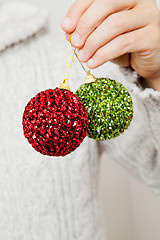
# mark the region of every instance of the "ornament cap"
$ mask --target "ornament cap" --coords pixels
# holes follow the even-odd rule
[[[60,84],[59,89],[63,89],[71,91],[69,87],[68,80],[66,79],[64,79],[63,83]]]
[[[95,81],[96,79],[93,74],[90,73],[90,70],[87,71],[87,76],[85,78],[85,83],[90,83]]]

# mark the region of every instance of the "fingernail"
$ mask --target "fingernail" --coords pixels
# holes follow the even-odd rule
[[[62,22],[62,26],[68,29],[71,25],[72,23],[71,19],[69,17],[65,17],[67,18],[64,18]]]
[[[81,42],[81,38],[78,34],[74,32],[71,39],[72,44],[76,46],[76,47],[80,46]]]
[[[84,60],[84,55],[85,55],[83,50],[79,50],[77,53],[79,60],[82,61]]]
[[[90,68],[94,67],[95,64],[93,59],[92,58],[88,60],[90,61],[87,62],[88,67]]]

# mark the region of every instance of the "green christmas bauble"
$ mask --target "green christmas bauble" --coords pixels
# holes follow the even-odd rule
[[[88,137],[98,140],[105,140],[114,138],[118,136],[126,130],[130,124],[133,116],[133,104],[131,96],[125,87],[120,83],[115,81],[108,78],[99,78],[94,81],[89,83],[84,84],[77,90],[76,95],[80,98],[84,105],[88,114],[89,118]]]

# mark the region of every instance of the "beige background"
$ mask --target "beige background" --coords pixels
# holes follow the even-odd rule
[[[160,240],[160,198],[152,194],[149,189],[128,175],[128,173],[118,165],[111,160],[104,154],[102,158],[101,166],[100,183],[100,192],[103,205],[105,220],[105,228],[107,231],[108,240]],[[48,8],[49,11],[55,24],[54,25],[53,31],[59,34],[64,34],[60,28],[60,21],[71,4],[74,0],[26,0],[26,2],[30,2],[39,5],[44,8]],[[160,6],[160,0],[157,1],[159,8]],[[3,0],[4,2],[9,0]]]

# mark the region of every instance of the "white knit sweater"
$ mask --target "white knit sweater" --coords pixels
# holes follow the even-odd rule
[[[97,189],[97,174],[99,155],[105,150],[116,161],[121,164],[158,194],[160,193],[160,93],[150,89],[144,89],[140,86],[137,74],[129,69],[121,68],[109,62],[93,72],[97,77],[106,76],[121,82],[128,88],[132,95],[134,102],[134,118],[129,128],[121,136],[109,141],[97,142],[86,137],[84,141],[79,148],[69,155],[60,158],[44,156],[34,150],[23,136],[22,123],[22,116],[26,103],[38,92],[50,88],[55,88],[62,82],[65,65],[67,43],[65,39],[60,39],[50,33],[46,28],[47,13],[29,5],[20,3],[12,3],[0,6],[0,80],[0,159],[0,240],[98,240],[102,239],[99,221],[96,195]],[[84,74],[79,63],[75,59],[69,82],[71,90],[75,92],[84,80]]]

